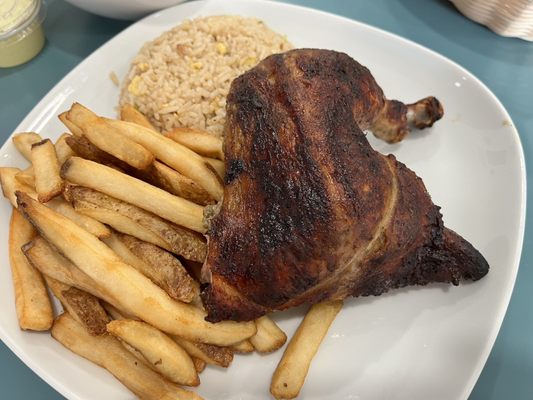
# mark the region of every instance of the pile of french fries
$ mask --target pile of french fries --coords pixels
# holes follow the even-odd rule
[[[17,133],[13,138],[14,145],[31,164],[27,169],[0,167],[0,180],[3,193],[13,206],[9,232],[9,254],[15,291],[15,303],[19,326],[23,330],[51,331],[53,338],[75,353],[106,369],[141,399],[201,399],[198,395],[182,386],[200,385],[199,375],[207,365],[229,367],[235,353],[259,352],[266,353],[279,349],[286,341],[286,335],[267,315],[251,322],[225,321],[213,324],[204,320],[206,314],[200,298],[200,268],[206,254],[204,207],[218,202],[222,198],[224,167],[221,140],[202,131],[181,128],[164,134],[157,132],[146,118],[132,107],[121,108],[121,120],[104,118],[77,103],[58,117],[69,130],[54,143],[33,132]],[[290,399],[298,396],[315,353],[342,305],[339,300],[312,305],[287,347],[272,379],[270,390],[276,399]],[[63,312],[55,317],[49,292],[62,304]]]

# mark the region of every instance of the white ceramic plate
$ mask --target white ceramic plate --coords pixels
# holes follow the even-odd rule
[[[17,131],[33,130],[54,138],[63,131],[55,116],[76,100],[105,115],[114,116],[119,92],[108,77],[111,70],[124,77],[130,60],[142,44],[186,18],[214,14],[238,14],[261,17],[272,29],[287,35],[296,46],[326,48],[345,51],[370,69],[388,96],[409,102],[433,94],[444,103],[445,117],[431,129],[413,134],[400,145],[390,146],[371,139],[374,146],[383,152],[393,152],[423,178],[436,204],[441,205],[446,224],[469,240],[485,255],[491,266],[490,274],[479,282],[456,287],[438,285],[394,291],[381,297],[350,300],[336,319],[313,362],[301,395],[301,399],[409,399],[463,399],[468,396],[489,354],[507,307],[517,272],[522,244],[525,214],[525,167],[519,137],[506,111],[490,91],[470,73],[447,59],[418,45],[372,27],[333,15],[280,3],[240,0],[229,2],[212,1],[187,3],[151,16],[133,25],[96,51],[62,80],[34,109],[18,127]],[[46,334],[20,332],[17,326],[9,268],[0,268],[0,337],[25,363],[69,399],[131,399],[131,395],[106,372],[64,349]],[[229,369],[208,368],[201,376],[202,383],[197,392],[209,399],[267,399],[271,375],[281,355],[279,351],[269,356],[249,355],[237,357]],[[10,208],[4,200],[0,205],[0,262],[7,267],[7,243]],[[304,312],[299,309],[280,314],[276,318],[290,338]],[[2,165],[25,166],[9,140],[0,151]]]

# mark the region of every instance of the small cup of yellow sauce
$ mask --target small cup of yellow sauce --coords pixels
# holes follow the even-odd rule
[[[41,24],[45,16],[45,7],[41,0],[0,0],[0,67],[11,67],[25,63],[37,55],[43,47],[45,39]]]

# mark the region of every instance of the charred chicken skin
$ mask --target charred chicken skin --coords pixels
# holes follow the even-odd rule
[[[232,320],[251,320],[271,311],[284,309],[302,304],[356,296],[379,295],[393,288],[437,282],[457,284],[462,280],[478,280],[488,272],[488,263],[474,247],[456,233],[444,227],[439,208],[433,204],[421,179],[392,155],[385,156],[371,149],[363,130],[370,129],[377,136],[390,142],[400,141],[406,134],[410,124],[420,128],[431,125],[442,116],[442,108],[435,98],[430,97],[410,105],[386,99],[368,69],[345,54],[329,50],[299,49],[266,58],[257,66],[234,80],[227,99],[227,116],[224,145],[226,170],[224,196],[222,202],[209,220],[207,257],[202,270],[205,286],[202,294],[209,321]]]

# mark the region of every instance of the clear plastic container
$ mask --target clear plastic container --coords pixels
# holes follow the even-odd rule
[[[45,40],[44,34],[41,25],[44,19],[46,11],[45,6],[41,0],[0,0],[0,67],[6,68],[22,64],[30,60],[38,54],[43,47]]]

